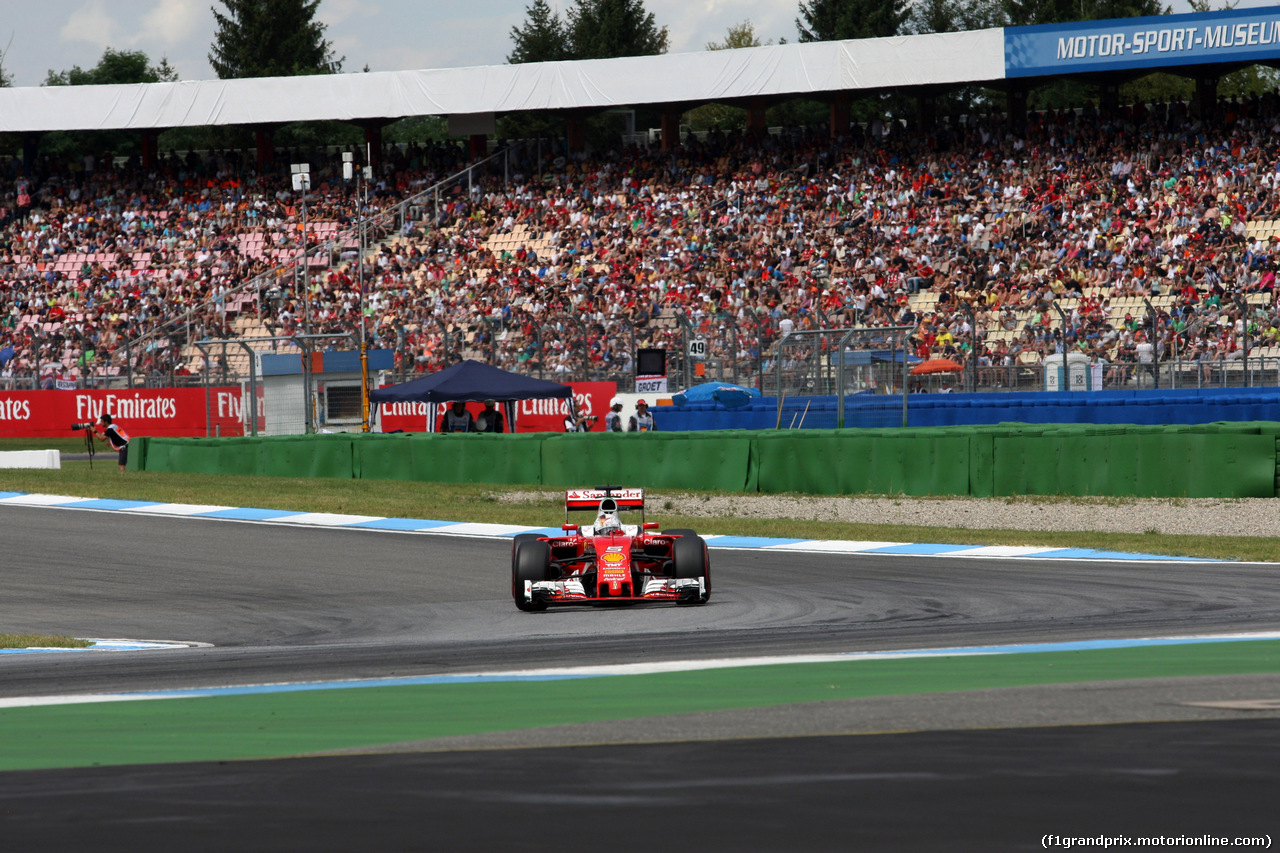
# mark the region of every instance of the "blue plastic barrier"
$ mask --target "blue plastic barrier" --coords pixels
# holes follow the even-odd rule
[[[1046,424],[1069,423],[1166,425],[1211,423],[1226,421],[1280,421],[1280,388],[1218,389],[1132,390],[1085,392],[1064,392],[916,394],[908,398],[909,427],[984,425],[1013,422]],[[683,407],[660,406],[653,409],[660,431],[696,431],[716,429],[771,429],[779,424],[777,398],[762,397],[741,408],[727,409],[716,403],[694,403]],[[845,398],[845,426],[901,426],[901,396],[856,395]],[[838,426],[835,396],[789,397],[784,400],[780,428],[799,427],[802,419],[804,429],[829,429]]]

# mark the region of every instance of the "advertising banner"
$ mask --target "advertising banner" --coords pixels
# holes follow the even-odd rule
[[[1006,77],[1018,77],[1203,64],[1251,62],[1280,59],[1280,8],[1272,6],[1189,14],[1075,22],[1063,24],[1004,28]]]
[[[638,375],[635,379],[635,393],[640,394],[666,394],[668,389],[668,380],[666,376],[644,376]]]
[[[379,414],[382,432],[432,432],[443,410],[434,404],[422,403],[395,403],[381,405]],[[567,401],[559,399],[516,400],[515,432],[563,432]],[[616,382],[570,382],[579,413],[594,415],[598,418],[591,431],[603,431],[603,419],[608,410],[610,400],[616,392]],[[483,403],[467,403],[467,410],[476,418],[483,409]]]
[[[243,436],[240,387],[212,387],[201,388],[151,389],[0,391],[0,437],[72,437],[71,424],[96,421],[103,414],[110,414],[132,436],[202,437],[208,435]]]

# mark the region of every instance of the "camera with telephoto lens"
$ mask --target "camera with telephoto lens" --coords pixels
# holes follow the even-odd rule
[[[94,428],[94,424],[91,422],[87,423],[73,423],[70,428],[74,431],[85,430],[89,430]]]

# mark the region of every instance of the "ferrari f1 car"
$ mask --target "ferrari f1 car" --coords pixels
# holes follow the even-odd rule
[[[523,611],[541,611],[559,605],[607,605],[646,602],[674,602],[681,605],[706,604],[710,595],[710,567],[705,541],[690,529],[673,529],[657,532],[658,524],[644,521],[644,490],[605,486],[566,491],[563,536],[520,534],[514,538],[512,556],[512,592],[516,607]],[[595,524],[581,525],[569,522],[570,511],[596,511]],[[627,525],[620,522],[619,511],[639,510],[639,524]]]

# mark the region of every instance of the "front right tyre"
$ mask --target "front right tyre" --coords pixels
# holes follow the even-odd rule
[[[541,601],[530,601],[525,598],[524,589],[526,581],[536,583],[549,580],[551,551],[547,542],[534,540],[517,541],[513,548],[512,591],[514,602],[519,610],[527,612],[545,611],[548,605]]]

